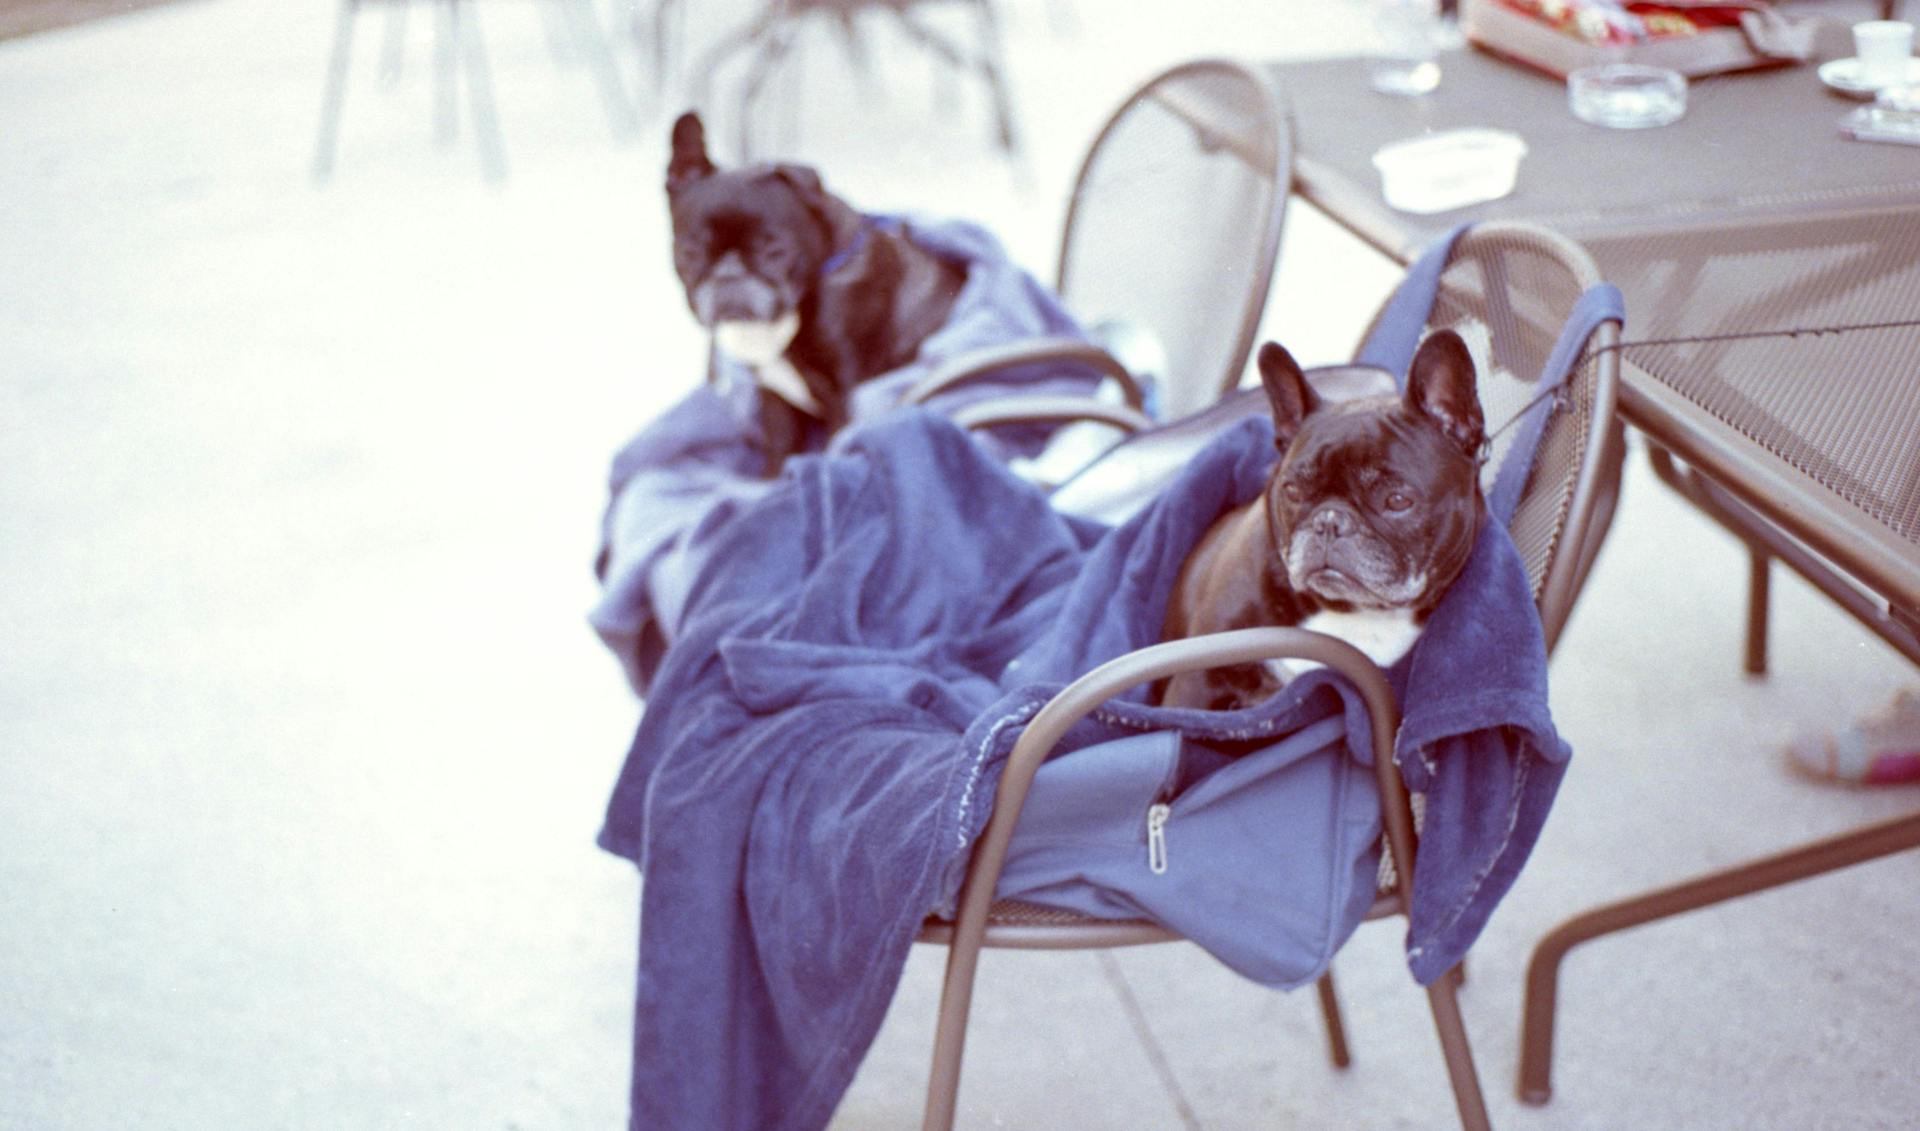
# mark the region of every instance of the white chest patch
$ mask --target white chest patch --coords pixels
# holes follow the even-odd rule
[[[1386,668],[1408,652],[1420,634],[1421,626],[1415,623],[1412,610],[1388,609],[1345,612],[1322,611],[1312,614],[1297,627],[1332,636],[1354,646],[1381,668]],[[1304,660],[1273,661],[1275,673],[1284,679],[1319,665]]]
[[[1310,616],[1301,627],[1336,637],[1354,646],[1383,668],[1391,665],[1410,649],[1421,631],[1421,626],[1415,623],[1412,611],[1404,609],[1387,609],[1344,612],[1320,611]]]
[[[714,343],[725,354],[752,369],[759,383],[797,408],[819,416],[822,408],[797,371],[783,354],[797,333],[799,322],[798,313],[789,311],[784,317],[768,322],[722,321],[714,325]]]

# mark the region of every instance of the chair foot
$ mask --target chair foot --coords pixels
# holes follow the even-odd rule
[[[1490,1131],[1490,1122],[1451,976],[1443,976],[1428,987],[1430,1004],[1462,1126],[1465,1131]]]
[[[1341,1008],[1330,968],[1316,983],[1317,994],[1326,1028],[1330,1055],[1333,1065],[1339,1069],[1347,1069],[1351,1064],[1350,1051],[1346,1036]]]

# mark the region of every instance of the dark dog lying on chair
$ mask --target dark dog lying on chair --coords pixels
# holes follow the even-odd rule
[[[713,332],[717,347],[756,373],[768,476],[802,446],[811,421],[834,431],[847,421],[847,396],[855,385],[911,361],[924,338],[943,325],[965,280],[963,268],[921,250],[891,226],[864,216],[824,189],[819,174],[807,167],[779,164],[720,170],[709,159],[699,116],[688,112],[675,121],[666,185],[673,227],[675,267],[697,319]]]
[[[1301,626],[1347,640],[1384,668],[1404,654],[1468,558],[1486,510],[1478,482],[1485,435],[1472,358],[1458,334],[1441,330],[1423,342],[1413,360],[1404,395],[1322,403],[1287,350],[1269,341],[1258,354],[1258,368],[1273,411],[1276,444],[1282,453],[1261,496],[1218,520],[1189,555],[1169,601],[1162,638],[1173,639],[1254,626]],[[1277,690],[1285,677],[1267,666],[1247,665],[1175,676],[1160,697],[1164,705],[1224,709],[1250,705]]]

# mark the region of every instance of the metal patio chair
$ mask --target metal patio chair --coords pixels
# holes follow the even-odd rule
[[[1109,117],[1083,159],[1063,220],[1055,292],[1097,344],[1065,339],[1040,340],[957,358],[908,394],[915,404],[943,389],[1013,365],[1070,361],[1090,365],[1121,383],[1127,406],[1162,421],[1178,420],[1213,404],[1240,383],[1270,291],[1291,177],[1291,132],[1273,89],[1260,73],[1234,62],[1210,59],[1173,67],[1144,83]],[[1147,421],[1116,409],[1108,422],[1127,430]],[[1032,419],[1043,419],[1042,405],[1030,404]],[[1057,418],[1070,418],[1079,410],[1067,404]]]
[[[1411,913],[1411,892],[1394,877],[1412,875],[1418,842],[1412,806],[1392,758],[1399,709],[1381,671],[1351,647],[1322,634],[1273,627],[1156,645],[1115,659],[1068,686],[1043,708],[1020,739],[1003,771],[992,816],[974,851],[954,923],[929,919],[919,940],[950,946],[934,1049],[924,1127],[934,1131],[952,1126],[973,987],[981,948],[1090,949],[1176,941],[1181,937],[1155,922],[1093,919],[1030,904],[994,900],[994,891],[1027,791],[1040,764],[1072,725],[1118,693],[1177,672],[1293,656],[1325,663],[1349,677],[1368,703],[1386,842],[1378,896],[1370,918]],[[1469,341],[1482,364],[1480,395],[1497,466],[1514,434],[1501,428],[1535,401],[1534,385],[1576,300],[1600,278],[1586,252],[1559,235],[1526,224],[1480,224],[1457,240],[1426,329],[1455,328]],[[1564,626],[1611,520],[1625,443],[1615,413],[1618,324],[1604,321],[1588,336],[1547,424],[1509,530],[1527,570],[1550,651]],[[1456,996],[1456,977],[1442,976],[1427,991],[1462,1126],[1487,1128],[1486,1110]],[[1348,1064],[1345,1033],[1330,971],[1318,986],[1334,1064]],[[1206,417],[1267,411],[1263,398],[1242,394]],[[1125,443],[1102,460],[1126,459],[1128,446],[1154,437],[1150,431]]]

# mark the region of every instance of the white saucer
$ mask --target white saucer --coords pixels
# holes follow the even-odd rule
[[[1819,66],[1817,72],[1821,81],[1832,89],[1855,98],[1872,99],[1881,87],[1920,84],[1920,57],[1908,59],[1905,75],[1893,82],[1869,85],[1861,74],[1861,63],[1858,58],[1850,57],[1830,61]]]

